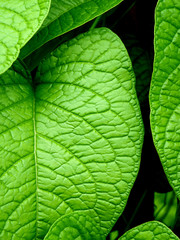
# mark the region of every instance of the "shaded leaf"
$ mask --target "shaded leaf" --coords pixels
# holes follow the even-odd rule
[[[175,194],[174,191],[172,191],[165,193],[161,193],[155,192],[154,195],[154,219],[158,221],[160,221],[167,225],[169,227],[173,228],[175,224],[176,220],[176,214],[178,205],[177,204],[177,199]]]
[[[151,60],[152,56],[151,55],[147,50],[142,47],[136,36],[132,35],[126,35],[123,39],[123,41],[127,49],[131,59],[134,71],[136,78],[136,89],[138,98],[141,104],[142,103],[148,99],[150,80],[151,80],[152,68]]]

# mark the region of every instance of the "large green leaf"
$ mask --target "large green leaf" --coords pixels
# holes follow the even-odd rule
[[[179,94],[180,86],[180,14],[180,0],[160,0],[156,9],[155,20],[155,53],[154,68],[150,92],[151,121],[151,125],[154,142],[160,157],[165,172],[171,185],[174,189],[178,197],[180,198],[180,92]]]
[[[42,239],[54,222],[64,215],[81,211],[88,215],[88,219],[93,219],[100,224],[103,236],[107,234],[125,207],[129,193],[135,180],[139,166],[143,136],[143,128],[138,104],[134,86],[135,81],[131,63],[125,48],[119,38],[109,30],[102,28],[82,35],[62,45],[45,60],[40,65],[36,80],[33,84],[28,74],[18,64],[1,76],[0,87],[0,149],[1,153],[0,164],[0,207],[1,211],[0,218],[1,239]]]
[[[20,50],[33,35],[39,29],[41,25],[48,13],[50,5],[50,0],[33,0],[29,1],[23,0],[0,0],[0,74],[6,71],[18,57]]]
[[[136,227],[132,229],[127,232],[121,237],[120,236],[119,240],[159,240],[179,240],[179,238],[165,225],[159,222],[155,221],[150,221],[152,222],[147,222]]]
[[[36,49],[40,47],[44,44],[52,39],[80,26],[96,17],[100,15],[122,2],[123,0],[79,0],[52,0],[51,8],[48,16],[43,25],[41,30],[37,33],[21,51],[21,58],[23,59],[26,57]]]

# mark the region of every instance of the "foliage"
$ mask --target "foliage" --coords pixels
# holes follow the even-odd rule
[[[13,0],[1,1],[0,34],[0,153],[0,240],[19,239],[71,240],[136,239],[178,239],[179,213],[178,203],[180,182],[179,166],[180,162],[180,105],[179,88],[180,6],[179,0],[159,0],[155,12],[154,53],[153,57],[153,43],[152,26],[147,34],[148,42],[140,32],[144,15],[137,10],[141,7],[140,1],[123,0],[74,0],[68,1],[46,0],[32,1],[18,0],[15,5]],[[152,156],[150,162],[155,178],[150,170],[148,160],[151,149],[156,153],[153,143],[149,143],[152,130],[153,141],[158,153]],[[143,205],[151,210],[149,215],[144,211]],[[149,121],[149,112],[148,97],[150,102],[150,124]],[[158,154],[163,167],[159,163]],[[175,231],[176,236],[168,227]]]

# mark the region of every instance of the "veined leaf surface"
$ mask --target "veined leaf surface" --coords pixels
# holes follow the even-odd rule
[[[12,64],[17,58],[20,50],[25,44],[34,34],[40,27],[43,21],[47,15],[49,10],[50,4],[50,0],[33,0],[29,1],[23,0],[11,0],[3,1],[5,0],[0,0],[0,74],[6,71]]]
[[[60,240],[64,239],[73,240],[77,239],[80,240],[90,240],[94,239],[99,240],[105,240],[105,236],[101,233],[100,225],[99,227],[97,220],[96,222],[92,217],[91,219],[87,213],[87,212],[82,211],[79,211],[68,214],[60,218],[54,223],[45,237],[44,240]]]
[[[109,30],[102,28],[82,35],[62,45],[40,64],[36,80],[33,84],[25,71],[20,71],[21,67],[18,65],[1,76],[0,97],[0,146],[1,156],[0,160],[1,172],[0,182],[1,186],[0,196],[1,212],[0,219],[1,239],[10,239],[14,237],[18,239],[42,239],[55,221],[62,217],[77,211],[82,211],[95,221],[99,223],[103,236],[107,234],[125,207],[129,193],[135,180],[139,166],[143,134],[143,128],[137,99],[135,91],[135,80],[130,60],[124,46],[118,37]]]
[[[119,240],[159,240],[179,240],[179,238],[165,225],[159,222],[155,221],[150,221],[152,222],[147,222],[136,227],[132,229],[127,232],[121,237],[120,236]]]
[[[98,16],[119,4],[122,0],[78,0],[52,0],[51,7],[50,11],[47,18],[43,24],[42,28],[29,42],[22,50],[20,55],[23,60],[26,57],[36,49],[40,47],[44,44],[52,39],[80,26]]]
[[[178,197],[180,198],[180,92],[179,94],[180,86],[180,0],[160,0],[157,6],[155,17],[155,51],[154,68],[150,92],[151,122],[151,127],[154,141],[166,174],[171,185],[174,189]]]

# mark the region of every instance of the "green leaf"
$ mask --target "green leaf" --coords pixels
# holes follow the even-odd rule
[[[154,68],[150,92],[151,123],[152,132],[155,145],[160,157],[165,172],[171,185],[179,198],[180,198],[180,129],[180,96],[179,92],[180,80],[180,56],[179,52],[180,46],[180,0],[160,0],[156,8],[155,21],[155,51]]]
[[[31,82],[29,75],[18,64],[1,76],[0,87],[0,149],[1,153],[0,164],[0,207],[1,211],[0,218],[1,239],[9,239],[13,238],[20,239],[42,239],[55,221],[61,217],[81,210],[100,224],[103,236],[107,235],[126,205],[127,199],[136,177],[139,166],[143,136],[143,129],[140,111],[135,91],[135,80],[130,60],[124,46],[118,37],[109,30],[103,28],[81,35],[62,45],[40,64],[39,70],[35,82]]]
[[[60,218],[53,224],[48,233],[45,237],[44,240],[73,240],[90,240],[94,239],[99,240],[105,240],[105,237],[102,237],[100,227],[97,221],[96,221],[92,218],[89,217],[87,213],[80,211],[78,211],[64,216]]]
[[[50,5],[50,0],[33,0],[29,1],[21,0],[7,0],[9,1],[0,0],[0,41],[0,74],[6,71],[18,57],[20,50],[28,41],[40,27],[48,13]]]
[[[143,48],[135,35],[126,35],[123,39],[123,41],[127,49],[131,59],[134,71],[136,78],[136,89],[138,98],[141,104],[142,103],[148,99],[149,88],[151,77],[152,72],[151,59],[151,54],[146,50],[148,49]]]
[[[158,221],[160,221],[167,225],[169,227],[173,228],[176,222],[176,215],[178,206],[177,201],[176,195],[175,195],[174,191],[172,191],[165,193],[161,193],[155,192],[154,195],[154,219]]]
[[[80,26],[105,12],[119,4],[122,0],[110,0],[112,1],[106,0],[70,0],[68,1],[64,0],[58,1],[60,0],[52,0],[51,8],[48,16],[43,25],[41,30],[34,36],[22,50],[20,56],[22,60],[35,50],[43,45],[50,40],[59,36],[71,30]]]
[[[36,68],[44,57],[46,57],[59,46],[63,43],[69,40],[78,35],[79,34],[73,34],[72,31],[69,32],[63,35],[48,42],[36,50],[26,58],[24,59],[23,60],[23,61],[26,65],[28,68],[30,72]]]
[[[116,240],[119,235],[119,232],[117,230],[110,233],[110,240]]]
[[[34,139],[33,120],[33,93],[30,75],[26,71],[19,63],[15,63],[13,67],[0,76],[0,157],[0,214],[0,239],[34,239],[36,234],[35,227],[36,229],[36,192],[37,188],[36,181],[35,160],[34,153],[35,148],[33,144]]]
[[[153,240],[179,240],[179,238],[167,227],[163,224],[159,222],[155,221],[150,221],[152,222],[147,222],[136,227],[130,230],[118,239],[121,240]]]

